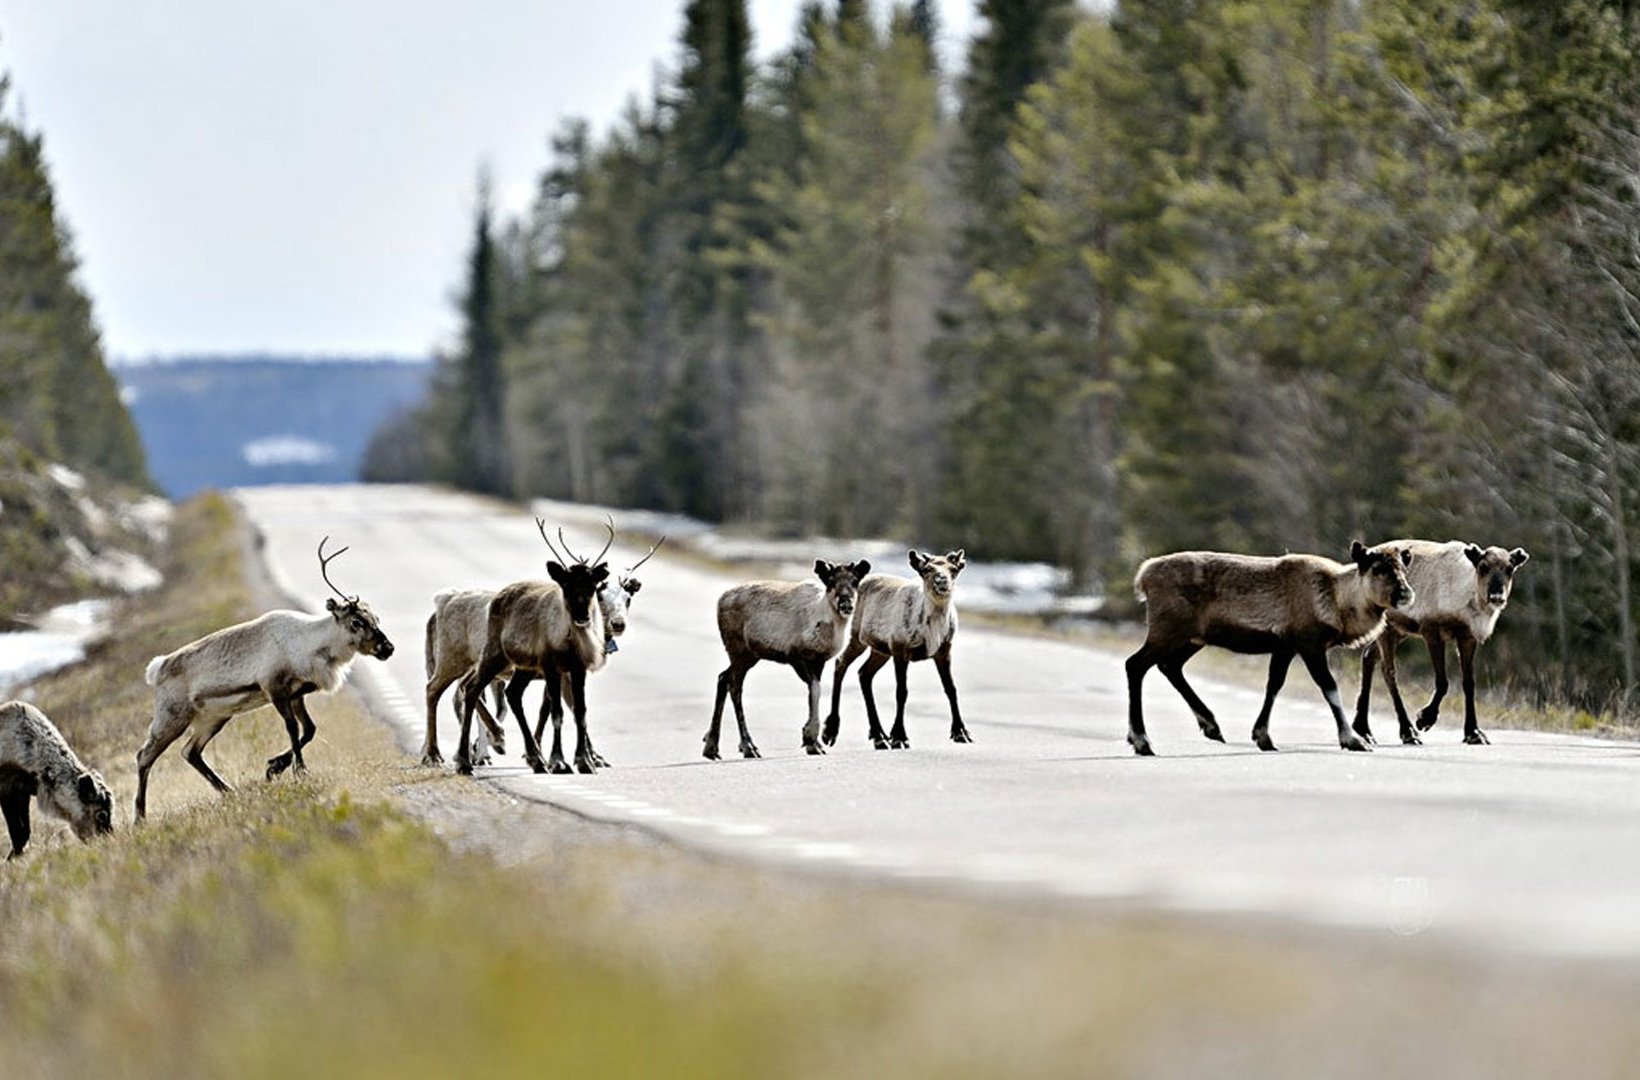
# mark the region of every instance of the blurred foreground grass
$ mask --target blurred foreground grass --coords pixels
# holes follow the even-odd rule
[[[319,732],[307,777],[264,783],[263,760],[284,745],[283,727],[268,710],[235,720],[211,746],[212,759],[241,792],[219,800],[173,751],[155,768],[149,823],[86,847],[46,827],[27,856],[0,869],[0,1075],[148,1077],[469,1076],[709,1077],[1216,1076],[1627,1076],[1640,1058],[1640,979],[1625,967],[1469,955],[1420,939],[1180,918],[812,875],[695,855],[632,830],[596,825],[409,762],[349,693],[315,703]],[[127,814],[133,789],[131,758],[146,728],[149,695],[139,676],[147,658],[252,611],[235,519],[225,501],[207,497],[180,512],[164,591],[131,602],[109,644],[32,694],[112,783]]]

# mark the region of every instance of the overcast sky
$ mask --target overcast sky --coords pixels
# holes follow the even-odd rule
[[[449,298],[459,281],[479,164],[488,162],[504,206],[526,206],[558,121],[574,115],[607,126],[632,92],[647,93],[658,65],[675,68],[682,0],[269,0],[0,0],[0,68],[12,74],[11,108],[45,136],[47,157],[109,350],[117,359],[181,353],[267,351],[312,354],[425,354],[455,331]],[[764,56],[788,43],[800,0],[749,0],[757,51]],[[944,53],[958,56],[973,26],[972,0],[943,0]]]

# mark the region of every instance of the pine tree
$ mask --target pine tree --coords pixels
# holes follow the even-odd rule
[[[449,414],[452,425],[445,436],[453,451],[454,482],[465,488],[489,494],[508,494],[510,487],[506,442],[502,422],[506,395],[502,359],[502,312],[497,293],[497,261],[488,176],[480,178],[466,282],[459,304],[463,321],[461,345],[453,361],[456,367],[454,405]]]

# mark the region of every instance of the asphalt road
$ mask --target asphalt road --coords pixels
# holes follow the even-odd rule
[[[745,705],[762,760],[738,759],[732,713],[726,717],[722,762],[704,761],[700,748],[724,654],[714,626],[717,594],[742,579],[663,552],[638,574],[643,581],[620,652],[589,683],[589,719],[600,751],[614,766],[591,776],[536,776],[523,767],[511,728],[513,753],[479,775],[517,797],[550,802],[597,818],[633,822],[690,845],[752,858],[812,863],[892,878],[947,880],[1166,910],[1233,914],[1437,940],[1503,952],[1635,960],[1640,954],[1640,744],[1490,729],[1491,747],[1462,746],[1460,695],[1421,748],[1386,744],[1370,755],[1340,751],[1321,695],[1300,669],[1289,678],[1270,727],[1281,753],[1261,754],[1246,741],[1260,693],[1191,674],[1233,742],[1208,743],[1174,690],[1155,672],[1146,682],[1146,716],[1157,758],[1137,759],[1126,745],[1123,657],[1088,647],[963,627],[955,645],[955,671],[972,745],[947,742],[948,712],[932,664],[913,665],[908,710],[911,751],[873,751],[853,671],[846,682],[840,743],[825,757],[807,757],[798,744],[807,698],[791,670],[763,663],[748,676]],[[422,636],[432,594],[446,587],[492,587],[543,574],[544,548],[528,514],[464,496],[414,487],[250,488],[237,494],[263,536],[274,581],[315,610],[327,594],[313,551],[324,533],[353,549],[331,566],[335,581],[373,605],[398,650],[386,664],[362,658],[353,670],[391,714],[407,752],[419,752],[425,720]],[[602,532],[591,515],[563,523],[575,549],[598,549]],[[442,748],[451,757],[457,728],[446,696],[439,710]],[[612,549],[615,567],[635,561],[644,549],[633,537]],[[892,716],[892,667],[877,677],[878,706]],[[1394,740],[1386,699],[1374,711],[1375,728]],[[1355,666],[1332,657],[1351,701]],[[321,742],[308,756],[323,757],[323,703],[317,705]]]

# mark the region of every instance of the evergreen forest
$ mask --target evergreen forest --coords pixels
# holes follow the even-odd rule
[[[499,216],[481,186],[461,300],[464,336],[441,361],[435,396],[379,433],[376,475],[433,478],[485,491],[667,509],[787,535],[888,534],[985,559],[1049,559],[1129,604],[1132,569],[1147,555],[1184,548],[1345,555],[1353,538],[1454,537],[1531,551],[1492,660],[1525,693],[1599,709],[1634,703],[1637,672],[1632,542],[1640,512],[1640,4],[1614,0],[1120,0],[1093,9],[1065,0],[979,0],[975,35],[958,50],[941,49],[937,4],[833,0],[805,5],[791,46],[756,61],[744,0],[687,0],[675,64],[607,130],[563,124],[529,212]]]

